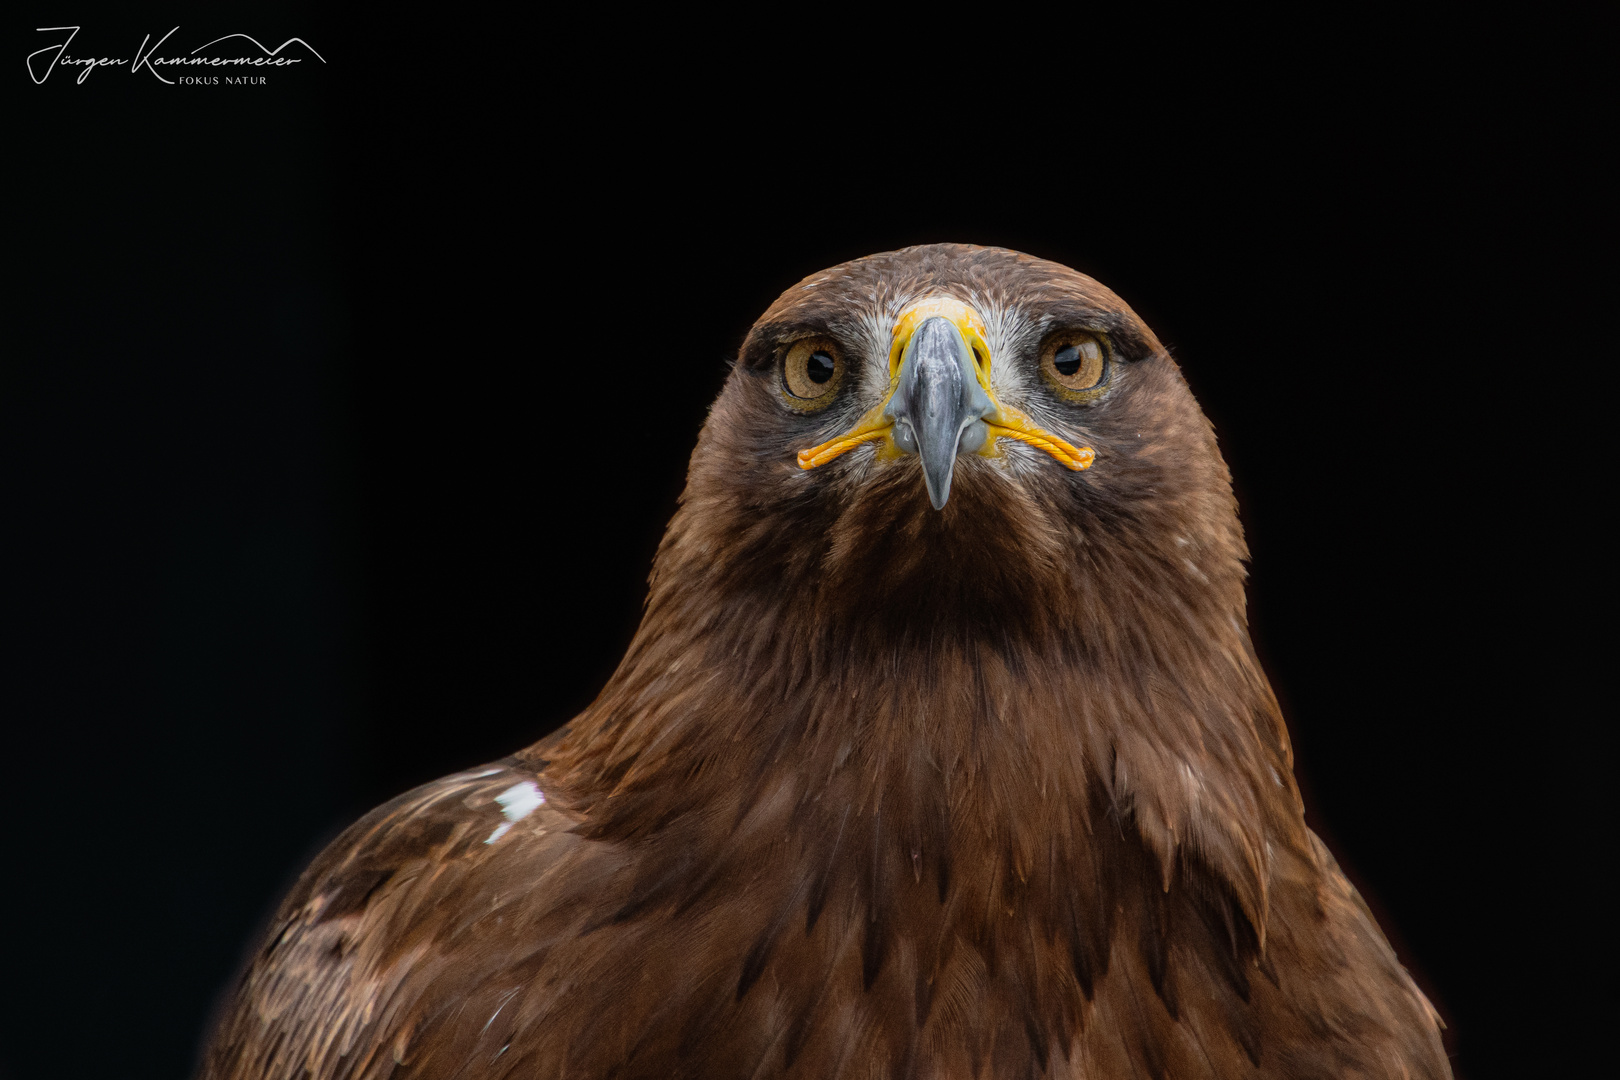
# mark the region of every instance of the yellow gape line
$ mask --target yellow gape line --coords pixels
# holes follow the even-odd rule
[[[1095,459],[1095,451],[1088,447],[1076,447],[1031,424],[1021,414],[1000,405],[1000,417],[993,421],[987,418],[985,422],[991,438],[1006,437],[1024,442],[1048,453],[1072,471],[1081,471],[1090,467]]]
[[[912,304],[896,321],[889,354],[890,387],[882,403],[867,413],[853,429],[827,442],[797,452],[797,463],[803,471],[824,465],[865,442],[885,440],[884,457],[901,453],[891,440],[893,422],[883,415],[899,383],[900,370],[908,343],[916,329],[931,317],[942,316],[953,323],[973,354],[975,377],[996,409],[983,419],[989,435],[978,454],[994,457],[997,437],[1013,438],[1044,451],[1074,472],[1090,468],[1096,455],[1090,447],[1077,447],[1039,428],[1020,413],[1001,404],[990,387],[991,355],[987,340],[987,328],[977,312],[967,304],[950,297],[929,297]]]
[[[801,450],[797,453],[797,460],[800,468],[806,470],[812,469],[831,461],[848,451],[865,442],[886,437],[889,433],[892,425],[886,424],[880,427],[863,430],[858,429],[850,433],[812,448]]]

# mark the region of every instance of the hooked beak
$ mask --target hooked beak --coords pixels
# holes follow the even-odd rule
[[[901,451],[919,455],[929,498],[935,510],[942,509],[948,498],[957,454],[978,451],[986,442],[987,432],[983,419],[997,410],[978,380],[975,358],[961,332],[949,319],[936,315],[922,322],[905,346],[901,361],[898,385],[882,415],[893,423],[892,439]]]

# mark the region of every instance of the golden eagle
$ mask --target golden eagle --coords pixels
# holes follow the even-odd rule
[[[785,292],[753,327],[699,437],[683,498],[656,556],[643,620],[623,660],[593,705],[555,734],[505,760],[409,791],[352,826],[307,869],[274,918],[206,1052],[201,1076],[224,1078],[745,1077],[1449,1077],[1436,1017],[1323,844],[1305,827],[1285,724],[1246,631],[1244,545],[1229,478],[1212,430],[1163,345],[1111,290],[1060,265],[1001,249],[939,244],[872,256],[813,275]]]

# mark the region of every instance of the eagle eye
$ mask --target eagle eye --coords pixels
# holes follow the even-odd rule
[[[827,337],[812,337],[793,342],[783,361],[782,374],[783,395],[788,404],[796,410],[806,412],[817,411],[831,403],[845,372],[845,360],[837,344]]]
[[[1085,331],[1066,331],[1055,336],[1042,347],[1041,370],[1048,383],[1066,400],[1080,402],[1095,400],[1106,388],[1110,373],[1109,352],[1104,338]]]

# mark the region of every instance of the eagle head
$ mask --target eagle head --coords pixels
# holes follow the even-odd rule
[[[786,291],[753,326],[693,456],[686,500],[704,577],[732,574],[738,587],[801,597],[822,620],[889,623],[903,633],[938,633],[946,625],[988,629],[996,637],[1087,635],[1099,613],[1187,604],[1241,616],[1244,549],[1228,475],[1211,429],[1170,355],[1136,314],[1106,286],[1061,265],[1000,248],[933,244],[864,258],[813,275]]]

